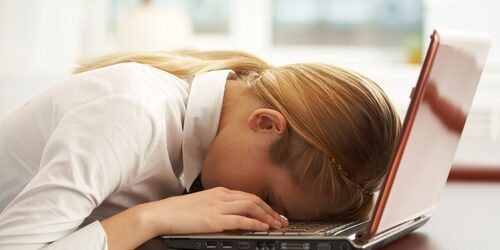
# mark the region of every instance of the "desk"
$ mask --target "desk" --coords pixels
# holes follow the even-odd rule
[[[442,196],[439,206],[435,209],[429,222],[425,225],[411,234],[393,242],[380,249],[387,250],[397,250],[401,249],[422,250],[459,250],[464,249],[485,250],[500,249],[500,183],[487,182],[483,183],[479,182],[449,182],[446,187]]]

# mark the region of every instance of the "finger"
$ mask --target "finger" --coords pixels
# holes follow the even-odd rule
[[[283,219],[276,211],[259,197],[256,195],[242,191],[236,190],[232,190],[225,188],[221,187],[217,187],[210,190],[214,191],[212,192],[217,192],[219,199],[223,201],[230,202],[236,200],[250,200],[254,201],[267,212],[267,213],[281,224],[281,226],[288,226],[288,221]]]
[[[289,225],[289,221],[288,218],[282,215],[280,215],[282,225],[286,227],[287,226]]]
[[[272,209],[272,207],[270,206],[259,197],[256,195],[249,193],[247,193],[242,191],[234,190],[230,190],[232,191],[228,193],[228,196],[232,196],[232,200],[251,200],[253,201],[266,211],[267,215],[268,214],[276,220],[283,226],[287,226],[283,222],[282,218],[279,213]]]
[[[269,225],[274,228],[281,228],[282,226],[281,221],[277,220],[261,207],[258,204],[251,200],[234,200],[236,201],[227,202],[222,205],[222,210],[224,214],[229,214],[247,216],[256,219]]]
[[[269,225],[253,218],[251,218],[239,215],[224,215],[221,220],[219,220],[222,224],[223,230],[237,230],[258,231],[265,231],[269,230]]]

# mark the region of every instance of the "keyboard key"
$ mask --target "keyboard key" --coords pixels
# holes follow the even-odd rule
[[[262,232],[254,232],[253,235],[264,236],[269,234],[269,232],[268,231],[264,231]]]

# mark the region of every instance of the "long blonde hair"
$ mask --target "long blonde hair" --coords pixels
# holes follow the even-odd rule
[[[320,194],[328,197],[324,201],[328,202],[328,211],[317,215],[318,219],[352,220],[363,219],[369,216],[373,203],[373,193],[379,189],[389,166],[392,152],[395,146],[400,130],[400,119],[395,109],[381,88],[371,80],[357,73],[326,64],[314,63],[295,64],[278,67],[273,67],[257,57],[248,53],[235,51],[203,51],[181,50],[172,52],[146,53],[125,53],[109,55],[81,62],[75,73],[81,72],[123,62],[137,62],[150,65],[186,79],[201,72],[223,69],[231,69],[242,79],[252,75],[251,86],[253,93],[269,107],[278,111],[284,116],[290,128],[285,135],[271,145],[270,158],[274,163],[288,167],[296,181],[304,187],[308,187]]]

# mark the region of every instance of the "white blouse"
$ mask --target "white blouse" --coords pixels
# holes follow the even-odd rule
[[[182,194],[185,185],[188,189],[200,172],[202,161],[218,129],[224,89],[229,70],[214,71],[196,75],[192,80],[184,80],[164,71],[138,63],[121,63],[75,75],[36,97],[0,121],[0,249],[107,249],[106,235],[99,221],[137,204]]]

